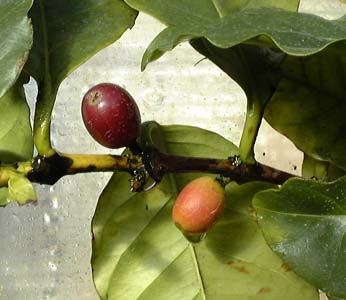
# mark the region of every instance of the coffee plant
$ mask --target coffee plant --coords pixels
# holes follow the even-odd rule
[[[0,2],[1,19],[0,80],[0,206],[16,201],[20,206],[38,200],[33,183],[53,185],[65,175],[89,172],[115,172],[100,196],[92,222],[92,252],[91,263],[95,287],[101,300],[169,299],[190,300],[202,299],[223,300],[255,299],[260,300],[317,300],[321,290],[332,300],[346,299],[346,48],[346,19],[327,20],[315,15],[298,12],[299,0],[145,0],[101,0],[97,1],[37,0],[8,0]],[[101,83],[106,90],[91,89],[85,97],[82,109],[85,125],[98,142],[112,148],[127,146],[122,155],[71,154],[57,151],[51,143],[51,118],[60,84],[70,73],[100,50],[118,40],[126,30],[135,26],[138,13],[148,14],[165,24],[165,28],[147,47],[141,62],[142,70],[181,43],[189,43],[193,48],[220,68],[242,88],[247,98],[246,119],[239,147],[214,132],[191,126],[158,124],[155,120],[142,123],[136,104],[129,94],[116,85]],[[305,154],[300,177],[260,163],[255,159],[254,147],[262,119],[293,142]],[[38,89],[32,126],[23,86],[31,77],[36,81]],[[182,196],[179,192],[200,176],[203,182]],[[216,213],[206,226],[198,217],[207,210],[207,216]],[[171,219],[175,199],[182,199],[184,203]],[[109,86],[116,89],[116,94],[123,100],[114,100]],[[190,233],[199,235],[191,242]],[[216,198],[221,206],[213,206]],[[186,224],[192,229],[184,231]]]

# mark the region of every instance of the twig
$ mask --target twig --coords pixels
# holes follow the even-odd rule
[[[224,159],[201,158],[180,156],[173,155],[161,152],[155,149],[151,149],[137,155],[112,155],[68,154],[56,154],[50,157],[43,158],[39,156],[34,159],[30,167],[25,168],[26,176],[33,182],[44,184],[54,184],[63,176],[73,174],[91,172],[122,171],[127,172],[134,176],[138,174],[138,170],[145,170],[156,182],[160,182],[164,175],[168,173],[198,173],[203,172],[208,173],[219,174],[241,183],[256,180],[270,182],[276,184],[281,184],[291,177],[298,177],[296,176],[259,163],[253,164],[242,163],[235,157]]]

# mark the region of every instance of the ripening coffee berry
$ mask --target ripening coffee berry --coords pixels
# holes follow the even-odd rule
[[[88,131],[97,142],[106,147],[115,149],[116,148],[127,147],[133,145],[140,132],[141,124],[141,119],[139,110],[135,101],[132,97],[126,90],[115,84],[109,83],[103,83],[96,85],[87,91],[82,100],[82,117],[85,125]]]
[[[225,192],[224,187],[216,180],[210,177],[201,177],[192,181],[185,186],[179,194],[174,205],[172,215],[174,221],[178,228],[187,236],[202,234],[208,231],[210,228],[220,216],[224,210]]]

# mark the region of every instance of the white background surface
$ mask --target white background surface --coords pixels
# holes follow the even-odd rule
[[[69,76],[61,86],[53,116],[52,133],[54,146],[60,151],[70,153],[106,153],[110,151],[95,143],[84,128],[80,115],[80,104],[83,93],[94,84],[102,82],[115,82],[126,88],[136,99],[142,113],[142,120],[154,119],[163,124],[177,123],[194,125],[216,131],[238,145],[240,138],[245,115],[246,101],[244,94],[235,83],[216,67],[206,60],[199,62],[202,58],[187,44],[181,45],[158,61],[149,65],[144,73],[140,73],[140,59],[146,47],[163,26],[147,16],[140,15],[134,28],[126,33],[116,44],[106,48]],[[0,210],[0,291],[0,300],[26,299],[31,300],[51,299],[58,300],[97,300],[98,297],[93,287],[90,264],[91,249],[90,224],[98,197],[111,174],[84,174],[67,177],[61,180],[54,186],[37,186],[39,200],[37,204],[20,207],[14,204]],[[276,133],[265,122],[261,128],[256,147],[257,156],[260,161],[294,173],[294,166],[298,166],[296,172],[300,172],[301,154],[290,142]],[[346,6],[335,0],[304,0],[301,5],[301,10],[315,13],[328,18],[338,17],[346,13]],[[28,97],[32,99],[36,93],[33,81],[28,87]]]

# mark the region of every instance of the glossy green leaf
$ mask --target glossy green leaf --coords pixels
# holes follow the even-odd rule
[[[27,59],[28,53],[32,44],[32,27],[27,16],[28,11],[32,4],[32,0],[9,0],[7,1],[0,1],[0,9],[1,13],[0,24],[0,37],[1,35],[0,45],[0,97],[4,95],[7,91],[14,83],[18,77]]]
[[[62,80],[76,68],[96,53],[119,38],[125,30],[133,26],[137,13],[120,0],[84,1],[52,0],[53,1],[36,0],[30,12],[34,28],[34,43],[28,63],[25,67],[26,71],[38,81],[39,91],[36,108],[34,128],[35,141],[39,154],[50,154],[51,147],[49,137],[51,112],[53,108],[57,90]]]
[[[2,97],[0,99],[0,108],[1,112],[0,125],[0,161],[5,162],[14,162],[24,160],[31,160],[33,153],[33,144],[32,131],[30,123],[30,112],[25,98],[23,84],[22,80],[18,80],[16,84]]]
[[[225,299],[229,300],[248,299],[258,300],[263,299],[273,300],[280,299],[314,300],[318,298],[316,290],[285,267],[282,262],[267,246],[256,223],[251,206],[251,199],[254,193],[269,187],[266,183],[255,183],[239,186],[234,183],[227,186],[227,201],[225,213],[200,244],[190,244],[171,221],[171,209],[178,191],[186,182],[186,175],[167,175],[159,185],[149,192],[133,194],[129,190],[129,175],[116,172],[102,194],[92,222],[93,234],[93,246],[92,265],[94,281],[101,299],[113,300],[175,299]],[[236,151],[236,147],[217,135],[201,129],[183,126],[163,126],[153,132],[156,145],[161,145],[168,152],[181,155],[222,157]]]
[[[346,180],[346,176],[330,183],[322,183],[314,181],[295,179],[287,181],[280,190],[268,190],[256,194],[253,203],[256,210],[260,226],[269,245],[295,272],[328,294],[332,295],[336,299],[346,299]]]
[[[120,0],[82,1],[54,0],[52,1],[37,0],[34,5],[30,13],[34,27],[34,43],[28,64],[25,68],[32,74],[39,84],[49,80],[54,90],[63,79],[77,67],[88,59],[97,52],[116,40],[122,35],[124,31],[133,26],[137,13]]]
[[[304,58],[287,57],[281,68],[285,78],[280,83],[276,92],[266,108],[265,118],[273,127],[293,141],[296,146],[314,159],[329,162],[346,171],[346,158],[344,154],[346,145],[346,105],[344,99],[344,93],[346,70],[346,55],[344,49],[344,44],[337,44],[316,55]]]
[[[219,13],[220,17],[223,17],[232,13],[239,10],[251,8],[266,7],[272,7],[281,8],[294,11],[298,11],[299,3],[301,1],[293,0],[279,0],[281,1],[273,0],[235,0],[237,1],[229,0],[212,0],[216,8]]]
[[[160,126],[161,130],[161,137],[162,145],[159,145],[161,149],[164,147],[166,152],[178,155],[186,155],[196,157],[225,158],[239,154],[236,146],[216,133],[191,126],[174,125],[172,126]]]
[[[175,0],[167,2],[163,2],[160,0],[124,0],[127,4],[137,10],[148,14],[154,17],[167,25],[175,26],[179,24],[186,24],[190,22],[186,17],[188,14],[191,21],[198,19],[201,24],[210,21],[212,21],[219,18],[219,14],[212,0]]]
[[[168,27],[157,36],[149,46],[143,57],[142,65],[143,69],[150,62],[158,58],[165,52],[171,50],[179,43],[186,40],[203,37],[216,46],[222,48],[229,48],[243,42],[266,46],[276,47],[291,55],[304,56],[319,52],[329,45],[338,41],[346,39],[345,23],[343,19],[337,20],[327,20],[314,15],[289,11],[293,6],[287,6],[287,2],[283,1],[279,8],[275,7],[258,7],[262,5],[255,4],[250,8],[243,9],[227,15],[221,18],[215,13],[216,7],[211,5],[211,1],[206,0],[198,2],[192,2],[185,7],[187,1],[178,0],[169,2],[169,5],[157,5],[157,1],[127,0],[130,5],[153,16],[166,23]],[[205,10],[210,11],[205,14]]]

